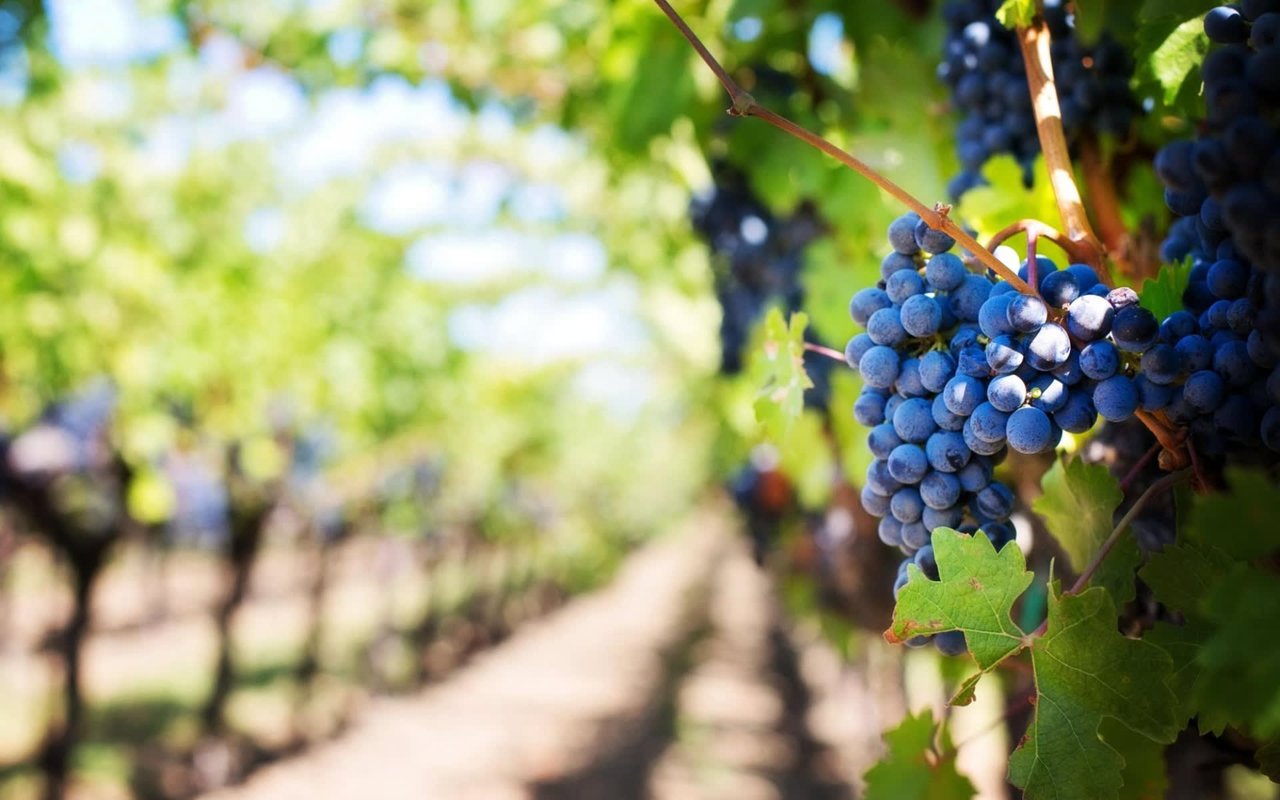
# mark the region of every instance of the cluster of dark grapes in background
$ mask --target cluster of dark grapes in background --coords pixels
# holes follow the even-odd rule
[[[962,171],[950,182],[949,192],[953,200],[983,182],[981,166],[994,155],[1010,154],[1023,166],[1025,181],[1030,185],[1032,164],[1040,149],[1031,105],[1025,65],[1015,34],[994,17],[1001,0],[953,0],[942,8],[948,31],[938,75],[949,88],[953,107],[963,115],[956,131],[956,147]],[[1084,47],[1074,35],[1071,18],[1060,3],[1048,3],[1044,13],[1051,35],[1051,53],[1065,131],[1070,141],[1087,132],[1126,135],[1139,108],[1129,88],[1134,62],[1122,46],[1104,35],[1093,47]]]
[[[716,294],[722,309],[721,329],[721,372],[730,376],[743,370],[743,354],[754,327],[773,305],[788,313],[803,308],[804,293],[800,280],[804,248],[822,234],[823,226],[814,209],[803,203],[790,217],[775,216],[754,194],[745,175],[734,167],[721,163],[713,165],[714,183],[709,191],[693,199],[690,214],[694,229],[708,244],[714,260]],[[815,385],[805,402],[819,408],[826,408],[831,360],[817,356],[806,359],[806,368]],[[807,340],[820,344],[812,334],[807,334]]]
[[[1042,255],[1021,264],[1018,275],[1035,289],[1035,294],[1020,294],[1011,283],[969,270],[962,258],[950,253],[952,238],[929,228],[915,213],[895,219],[888,231],[892,252],[881,262],[882,281],[855,294],[849,308],[854,322],[867,328],[848,342],[845,360],[860,373],[865,387],[852,412],[870,430],[867,441],[874,457],[863,484],[862,505],[880,519],[880,539],[908,555],[898,575],[898,590],[908,581],[907,564],[915,562],[928,579],[938,579],[929,536],[939,526],[971,533],[981,529],[999,548],[1015,536],[1008,522],[1015,499],[1010,489],[993,478],[994,469],[1010,449],[1030,456],[1054,450],[1065,432],[1085,433],[1101,419],[1122,423],[1140,410],[1165,407],[1173,390],[1160,371],[1167,355],[1158,320],[1129,288],[1107,289],[1093,269],[1078,263],[1062,269]],[[935,640],[944,653],[963,651],[963,637],[949,636]],[[1006,248],[1000,255],[1016,266],[1016,255]]]
[[[1256,449],[1261,444],[1280,451],[1280,372],[1276,371],[1280,342],[1280,226],[1274,213],[1280,202],[1280,132],[1274,122],[1280,109],[1280,2],[1255,1],[1212,9],[1204,19],[1205,32],[1217,45],[1202,64],[1206,113],[1197,138],[1171,142],[1156,155],[1155,168],[1165,185],[1165,202],[1178,217],[1162,247],[1162,258],[1173,263],[1191,258],[1190,282],[1183,298],[1185,308],[1161,323],[1159,357],[1153,357],[1148,377],[1169,387],[1169,401],[1162,407],[1170,422],[1191,428],[1197,450],[1209,455]]]

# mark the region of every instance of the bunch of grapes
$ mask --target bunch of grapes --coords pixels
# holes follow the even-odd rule
[[[1183,298],[1184,307],[1161,324],[1159,353],[1152,356],[1147,379],[1166,388],[1163,409],[1171,423],[1190,427],[1198,451],[1213,455],[1265,446],[1280,451],[1280,372],[1276,371],[1280,342],[1280,232],[1273,210],[1280,201],[1280,132],[1274,122],[1280,107],[1280,74],[1271,67],[1280,66],[1280,2],[1255,1],[1212,9],[1203,20],[1206,34],[1219,45],[1202,64],[1206,116],[1197,139],[1175,141],[1158,152],[1154,167],[1165,185],[1165,202],[1180,218],[1173,225],[1160,253],[1166,261],[1192,260],[1191,277]]]
[[[1015,536],[1008,521],[1013,505],[1013,492],[993,479],[994,468],[1003,454],[1003,447],[972,449],[965,438],[965,417],[950,410],[944,395],[966,354],[966,345],[979,341],[978,317],[994,285],[986,276],[970,273],[962,259],[952,252],[953,238],[928,227],[916,214],[908,214],[894,221],[888,232],[893,251],[881,262],[882,282],[857,293],[850,303],[851,316],[867,331],[852,338],[846,349],[846,361],[861,373],[865,388],[853,408],[856,419],[871,429],[868,440],[875,459],[868,470],[862,491],[862,503],[869,513],[880,518],[879,536],[886,544],[898,547],[909,557],[901,567],[895,593],[906,581],[906,565],[914,561],[930,578],[938,576],[929,539],[933,529],[945,526],[973,534],[980,529],[999,547]],[[941,634],[932,638],[941,651],[954,654],[965,651],[963,635]],[[910,643],[923,645],[930,637],[919,637]]]
[[[1013,509],[1013,493],[992,475],[1009,448],[1026,455],[1051,452],[1065,432],[1084,433],[1101,417],[1115,423],[1131,418],[1139,408],[1160,406],[1167,390],[1141,373],[1164,353],[1158,349],[1159,323],[1130,288],[1109,290],[1089,266],[1077,264],[1061,269],[1043,255],[1021,265],[1018,275],[1037,292],[1021,295],[1010,282],[970,272],[962,259],[951,253],[952,238],[929,227],[914,213],[893,221],[888,233],[893,250],[882,262],[882,282],[854,295],[850,316],[867,330],[850,339],[845,359],[861,374],[865,387],[853,410],[857,421],[871,428],[867,442],[874,456],[861,493],[865,509],[880,520],[880,536],[884,543],[901,548],[929,579],[937,579],[929,535],[940,526],[971,533],[981,530],[1000,548],[1015,535],[1007,521]],[[944,653],[962,649],[962,636],[937,640]],[[1011,250],[1002,248],[1003,261],[1017,261]],[[897,587],[908,580],[903,565]]]
[[[1206,58],[1201,68],[1206,113],[1198,138],[1169,143],[1156,157],[1155,168],[1166,186],[1166,202],[1177,215],[1192,218],[1204,256],[1215,259],[1224,248],[1269,272],[1280,266],[1280,225],[1272,211],[1280,200],[1280,138],[1274,121],[1280,109],[1280,3],[1264,0],[1214,8],[1204,19],[1204,32],[1218,45]],[[1190,225],[1177,232],[1177,239],[1186,239]]]
[[[710,192],[694,199],[690,211],[693,227],[710,247],[716,262],[715,288],[722,309],[721,334],[721,372],[730,376],[743,370],[743,352],[755,324],[775,305],[789,312],[802,308],[804,291],[800,282],[803,249],[822,233],[822,225],[813,208],[803,203],[791,217],[777,218],[753,193],[744,174],[723,163],[713,166],[715,182]],[[805,365],[816,387],[805,399],[812,404],[825,407],[830,368],[828,359],[815,358]],[[820,345],[810,334],[809,339]]]
[[[1025,64],[1014,31],[1004,27],[995,17],[1000,0],[952,0],[943,10],[948,32],[938,76],[949,87],[952,105],[964,115],[956,131],[957,153],[963,170],[950,183],[949,192],[954,200],[983,181],[980,169],[989,158],[1009,153],[1023,165],[1025,182],[1030,185],[1032,164],[1040,149],[1029,93]],[[1104,35],[1094,47],[1084,47],[1073,34],[1072,20],[1061,4],[1051,4],[1044,10],[1052,41],[1051,52],[1065,131],[1070,141],[1086,131],[1122,135],[1128,131],[1139,107],[1128,86],[1135,64],[1122,46]]]

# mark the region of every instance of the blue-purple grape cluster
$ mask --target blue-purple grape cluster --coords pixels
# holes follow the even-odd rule
[[[1165,201],[1178,218],[1160,250],[1164,261],[1193,260],[1182,309],[1161,323],[1159,345],[1144,368],[1147,380],[1162,387],[1151,410],[1161,409],[1173,424],[1190,427],[1198,451],[1212,456],[1264,446],[1280,452],[1280,371],[1280,225],[1273,210],[1280,201],[1280,132],[1275,121],[1280,108],[1280,65],[1280,2],[1255,2],[1212,9],[1204,18],[1204,31],[1217,46],[1202,63],[1206,114],[1196,139],[1171,142],[1156,155],[1155,168],[1165,185]]]
[[[944,395],[964,358],[966,345],[979,341],[978,315],[994,286],[990,278],[969,272],[963,260],[951,251],[955,243],[949,235],[931,229],[914,213],[896,219],[888,231],[893,250],[881,263],[881,282],[854,295],[849,308],[854,321],[867,329],[850,340],[845,353],[847,362],[863,376],[864,388],[852,411],[859,422],[871,428],[867,441],[875,458],[867,472],[860,499],[869,513],[879,518],[879,536],[886,544],[900,548],[908,557],[901,567],[895,593],[906,583],[906,563],[914,562],[936,579],[929,534],[944,526],[972,534],[981,529],[998,548],[1015,537],[1008,520],[1013,508],[1013,492],[993,478],[994,469],[1004,455],[1004,447],[973,449],[964,432],[966,419],[949,408]],[[931,638],[944,653],[964,652],[964,636],[944,634]],[[931,639],[920,636],[910,644],[922,645]]]
[[[932,531],[941,526],[972,533],[982,529],[999,548],[1012,538],[1013,492],[993,478],[994,469],[1011,449],[1028,456],[1053,451],[1065,432],[1082,433],[1092,429],[1100,417],[1114,423],[1131,418],[1138,408],[1159,405],[1166,385],[1146,374],[1159,369],[1166,355],[1159,342],[1160,324],[1130,288],[1108,289],[1092,268],[1078,263],[1062,269],[1041,255],[1017,272],[1037,293],[1021,295],[1010,282],[970,272],[962,259],[951,253],[952,239],[931,229],[913,213],[893,221],[888,235],[893,251],[882,262],[879,285],[859,291],[849,305],[853,320],[867,329],[849,340],[845,360],[861,374],[865,387],[852,410],[857,421],[869,427],[868,444],[874,457],[862,489],[863,506],[880,519],[879,534],[884,543],[901,548],[927,577],[937,578],[929,542]],[[956,650],[955,642],[944,638],[937,643],[945,653]],[[905,565],[899,573],[898,589],[907,581]]]
[[[708,193],[695,197],[689,210],[693,227],[710,247],[715,264],[715,289],[722,308],[721,329],[721,372],[730,376],[743,370],[743,353],[754,327],[772,305],[791,311],[801,309],[804,299],[800,276],[804,248],[822,233],[822,225],[814,210],[804,203],[791,217],[776,217],[753,192],[744,174],[724,163],[713,166],[715,182]],[[830,360],[812,357],[805,366],[816,387],[805,396],[807,402],[823,408],[828,394]],[[821,345],[810,334],[807,338]]]
[[[1234,254],[1271,273],[1280,267],[1280,222],[1273,211],[1280,202],[1280,134],[1275,119],[1280,110],[1280,2],[1256,1],[1212,9],[1204,18],[1204,31],[1216,45],[1200,67],[1204,86],[1205,116],[1196,138],[1173,142],[1158,152],[1154,165],[1165,185],[1165,200],[1175,214],[1191,219],[1207,256],[1215,259],[1226,241]]]
[[[994,155],[1011,154],[1024,168],[1024,180],[1030,185],[1032,164],[1040,149],[1030,98],[1025,65],[1014,31],[1004,27],[994,16],[1001,0],[952,0],[942,9],[948,32],[938,76],[949,88],[953,107],[964,115],[956,131],[956,147],[962,170],[950,183],[949,192],[954,199],[983,182],[982,165]],[[1135,64],[1122,45],[1105,35],[1092,47],[1084,47],[1074,35],[1072,20],[1061,3],[1048,3],[1044,13],[1051,37],[1051,53],[1064,125],[1069,141],[1086,132],[1122,135],[1128,132],[1139,107],[1128,86]]]

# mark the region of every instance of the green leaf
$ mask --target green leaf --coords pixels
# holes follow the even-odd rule
[[[1034,168],[1033,185],[1028,189],[1023,183],[1023,167],[1011,156],[1003,155],[988,160],[983,169],[986,185],[973,188],[964,194],[957,210],[958,217],[976,229],[980,240],[985,240],[1008,225],[1009,221],[1024,218],[1038,219],[1056,228],[1061,228],[1060,216],[1042,156],[1037,158]]]
[[[825,435],[822,416],[811,410],[805,410],[779,445],[780,457],[779,467],[795,487],[798,500],[804,509],[825,508],[830,497],[833,485],[831,477],[834,466],[831,448]]]
[[[1076,596],[1062,596],[1055,585],[1050,592],[1047,632],[1031,648],[1037,692],[1035,713],[1027,734],[1010,758],[1010,781],[1024,789],[1027,800],[1042,798],[1119,798],[1125,758],[1100,738],[1099,726],[1106,717],[1115,718],[1137,733],[1156,742],[1171,742],[1180,728],[1174,712],[1178,701],[1166,684],[1172,673],[1171,657],[1150,642],[1124,638],[1116,629],[1116,610],[1107,592],[1096,586]]]
[[[997,19],[1007,28],[1030,25],[1034,20],[1036,12],[1036,4],[1034,0],[1006,0],[996,12]]]
[[[1119,793],[1120,800],[1149,800],[1166,797],[1169,784],[1164,757],[1165,745],[1138,734],[1111,718],[1104,718],[1100,728],[1100,733],[1104,741],[1119,753],[1124,760],[1122,775],[1123,785]]]
[[[1262,472],[1237,469],[1227,470],[1227,481],[1231,489],[1227,492],[1198,497],[1191,509],[1188,522],[1184,527],[1187,541],[1211,545],[1237,559],[1246,560],[1269,554],[1280,549],[1280,527],[1275,524],[1276,509],[1280,507],[1280,492]]]
[[[1202,15],[1206,9],[1202,4],[1200,11],[1188,17],[1189,9],[1176,9],[1168,13],[1160,13],[1144,21],[1138,32],[1136,45],[1137,77],[1142,88],[1152,89],[1159,100],[1168,107],[1189,91],[1185,88],[1199,82],[1199,66],[1208,50],[1208,40],[1203,31]]]
[[[1198,710],[1193,700],[1193,692],[1202,670],[1196,659],[1203,643],[1213,632],[1213,626],[1193,618],[1180,625],[1162,621],[1144,635],[1144,640],[1156,645],[1169,654],[1173,662],[1173,674],[1168,684],[1179,701],[1179,718],[1185,721],[1196,715]],[[1220,715],[1212,716],[1200,710],[1199,717],[1200,730],[1221,732],[1227,723]]]
[[[1192,265],[1192,260],[1188,258],[1177,264],[1162,264],[1156,277],[1144,280],[1140,292],[1140,304],[1149,310],[1159,319],[1163,320],[1175,311],[1184,308],[1182,298],[1187,286]]]
[[[1276,675],[1276,664],[1280,664],[1280,596],[1280,577],[1242,566],[1216,585],[1203,604],[1206,619],[1218,629],[1206,639],[1197,656],[1202,671],[1194,692],[1195,707],[1216,712],[1232,724],[1246,726],[1257,736],[1268,737],[1280,734],[1280,684]]]
[[[1026,570],[1023,554],[1016,544],[1010,544],[997,553],[987,536],[969,536],[944,527],[933,531],[932,542],[940,576],[940,581],[929,581],[915,565],[909,567],[910,578],[898,597],[892,624],[884,636],[890,643],[900,643],[918,635],[954,630],[963,630],[970,651],[981,668],[986,671],[1025,646],[1025,634],[1011,619],[1012,605],[1031,583],[1034,574]]]
[[[1274,782],[1280,783],[1280,736],[1263,742],[1255,755],[1261,772]]]
[[[939,747],[942,753],[940,758],[933,748],[935,726],[932,710],[927,709],[917,715],[909,716],[896,728],[883,734],[888,753],[882,760],[865,773],[865,800],[966,800],[975,796],[976,791],[970,781],[958,772],[955,765],[955,753],[945,728],[941,729]]]
[[[1124,496],[1118,482],[1104,465],[1087,463],[1081,458],[1059,459],[1041,479],[1042,494],[1032,503],[1033,510],[1040,516],[1067,556],[1073,570],[1079,574],[1089,564],[1114,528],[1114,514]],[[1119,606],[1133,597],[1132,569],[1136,567],[1137,547],[1132,545],[1123,552],[1117,547],[1102,564],[1111,569],[1109,576],[1114,601]]]
[[[1192,543],[1183,543],[1168,547],[1154,555],[1140,573],[1143,579],[1152,589],[1159,600],[1172,608],[1188,614],[1197,614],[1201,602],[1218,580],[1230,570],[1233,562],[1228,556],[1216,547]]]
[[[803,411],[805,390],[814,387],[804,368],[804,355],[803,338],[808,318],[802,313],[793,313],[789,325],[777,308],[772,308],[765,320],[765,339],[756,361],[759,383],[763,384],[754,405],[757,418],[764,426],[768,436],[775,441],[783,440]]]

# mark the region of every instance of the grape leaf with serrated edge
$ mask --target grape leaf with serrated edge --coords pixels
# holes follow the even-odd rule
[[[929,581],[915,565],[908,568],[910,577],[898,596],[892,626],[884,633],[887,641],[898,644],[918,635],[953,630],[963,630],[969,650],[981,668],[989,669],[1025,645],[1025,634],[1012,620],[1010,613],[1014,603],[1032,582],[1033,574],[1026,569],[1022,551],[1013,542],[997,553],[987,536],[971,536],[946,528],[937,528],[931,536],[940,576],[940,581]]]
[[[1227,482],[1231,489],[1227,492],[1199,497],[1192,507],[1184,530],[1187,541],[1209,544],[1235,558],[1245,560],[1268,554],[1280,549],[1280,527],[1275,524],[1276,509],[1280,507],[1280,492],[1262,472],[1230,468],[1227,472]]]
[[[1086,463],[1081,457],[1069,459],[1061,458],[1041,479],[1043,493],[1032,504],[1033,510],[1040,516],[1067,556],[1071,567],[1078,573],[1084,570],[1113,530],[1114,514],[1124,496],[1118,482],[1103,465]],[[1133,571],[1139,562],[1140,553],[1131,540],[1126,540],[1111,552],[1094,578],[1094,584],[1106,587],[1118,607],[1134,597]]]
[[[995,13],[996,18],[1007,28],[1029,25],[1034,19],[1036,12],[1036,3],[1032,0],[1006,0]]]
[[[803,411],[804,391],[814,386],[805,370],[803,337],[808,317],[802,313],[792,313],[789,325],[778,309],[773,307],[765,319],[765,339],[756,359],[756,369],[761,387],[754,405],[757,418],[764,426],[768,436],[775,441],[782,440]]]
[[[1148,800],[1165,797],[1169,786],[1168,775],[1164,759],[1165,745],[1136,733],[1112,718],[1104,718],[1100,727],[1100,734],[1106,743],[1120,753],[1125,762],[1122,772],[1123,785],[1119,793],[1120,800]]]
[[[884,758],[865,773],[865,800],[967,800],[975,795],[976,791],[970,781],[956,770],[954,751],[944,726],[940,738],[941,759],[930,759],[935,727],[931,708],[917,715],[909,716],[895,729],[885,732],[884,737],[888,752]]]
[[[1264,737],[1280,735],[1280,682],[1276,678],[1275,665],[1280,662],[1280,640],[1273,635],[1280,626],[1280,578],[1242,565],[1217,583],[1202,604],[1205,619],[1218,627],[1201,645],[1197,658],[1201,671],[1193,693],[1194,708],[1211,717],[1215,728],[1223,723],[1247,726],[1254,735]]]
[[[1144,280],[1140,293],[1140,305],[1154,314],[1157,319],[1163,320],[1174,312],[1183,308],[1183,294],[1188,284],[1192,263],[1192,259],[1188,258],[1178,264],[1163,264],[1155,277]]]
[[[1044,797],[1119,798],[1124,758],[1100,738],[1099,726],[1103,719],[1112,716],[1134,731],[1156,742],[1171,742],[1180,728],[1174,712],[1178,700],[1165,683],[1173,672],[1169,655],[1149,642],[1125,638],[1116,629],[1116,610],[1107,592],[1097,586],[1074,596],[1061,595],[1056,585],[1050,591],[1047,632],[1030,647],[1037,688],[1036,710],[1029,730],[1010,758],[1009,779],[1024,790],[1028,800]]]

